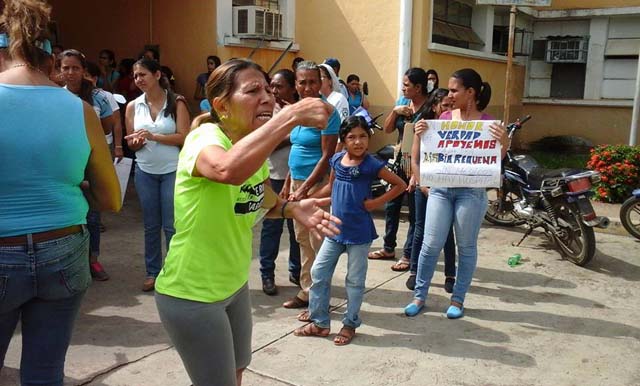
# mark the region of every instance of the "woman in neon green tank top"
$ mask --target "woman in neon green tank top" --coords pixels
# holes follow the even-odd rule
[[[332,108],[320,99],[309,98],[284,108],[277,116],[272,116],[275,103],[266,75],[258,65],[248,60],[231,60],[216,69],[206,84],[207,99],[212,104],[212,111],[197,118],[180,154],[176,178],[175,203],[175,234],[172,239],[164,266],[156,282],[156,301],[162,322],[177,350],[194,385],[240,385],[243,370],[251,360],[251,310],[247,285],[252,249],[252,228],[262,211],[268,217],[293,217],[313,230],[317,236],[335,234],[339,230],[332,224],[341,221],[319,208],[329,204],[326,200],[309,199],[298,202],[286,202],[273,193],[265,183],[269,177],[266,159],[289,132],[297,125],[325,127]]]

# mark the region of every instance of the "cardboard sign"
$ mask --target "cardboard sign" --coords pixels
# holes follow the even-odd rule
[[[501,143],[490,135],[490,125],[498,121],[471,121],[427,120],[429,129],[421,135],[420,162],[420,185],[431,187],[499,187],[501,178]]]
[[[551,6],[551,0],[476,0],[477,5],[504,5],[509,6],[513,5],[518,6],[529,6],[538,7],[547,6],[545,7]]]
[[[119,161],[114,159],[114,166],[118,180],[120,185],[121,193],[121,205],[124,201],[124,200],[128,183],[131,169],[133,164],[133,159],[131,158],[124,157]]]

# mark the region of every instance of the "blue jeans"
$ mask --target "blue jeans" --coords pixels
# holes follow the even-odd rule
[[[275,261],[278,255],[280,246],[280,240],[285,222],[285,219],[264,219],[261,234],[259,252],[261,276],[263,280],[267,278],[274,279],[275,266]],[[300,250],[298,242],[296,241],[294,227],[292,219],[287,219],[286,222],[289,234],[289,270],[290,274],[299,279],[300,275]],[[284,180],[280,180],[270,179],[271,186],[275,193],[279,193],[282,189],[284,184]]]
[[[83,297],[91,281],[88,256],[89,242],[89,233],[84,226],[82,232],[49,241],[18,246],[0,246],[0,369],[4,363],[6,352],[18,322],[21,321],[22,337],[22,352],[20,368],[21,385],[63,385],[65,357],[72,333],[74,323]]]
[[[423,194],[420,189],[416,189],[415,194],[415,219],[414,236],[411,251],[411,256],[410,274],[417,274],[417,269],[420,251],[423,243],[425,218],[428,198],[428,195]],[[451,226],[447,239],[444,246],[444,272],[446,277],[455,277],[456,273],[455,258],[455,242],[453,230],[453,226]]]
[[[339,256],[346,251],[348,256],[348,264],[345,285],[347,297],[347,308],[342,321],[344,325],[354,328],[358,328],[362,321],[359,315],[364,293],[367,268],[368,264],[367,256],[371,243],[352,245],[344,244],[325,238],[317,255],[311,271],[312,284],[309,293],[309,305],[310,319],[318,326],[322,328],[330,328],[329,309],[331,282]]]
[[[425,223],[423,244],[419,258],[414,296],[416,300],[425,301],[438,257],[446,241],[452,222],[455,228],[455,237],[458,248],[459,258],[456,281],[451,300],[458,303],[463,304],[465,296],[470,286],[477,261],[477,244],[480,227],[487,208],[487,199],[486,190],[482,188],[431,188],[425,216],[430,220]]]
[[[136,164],[135,175],[135,184],[142,208],[143,214],[145,249],[145,257],[146,275],[153,278],[157,277],[162,267],[161,234],[161,230],[164,230],[166,246],[168,251],[171,238],[175,234],[174,221],[174,192],[176,173],[158,174],[150,174],[143,171]]]
[[[402,204],[405,196],[408,196],[409,218],[409,226],[406,239],[403,248],[403,256],[411,257],[411,252],[414,234],[415,211],[414,208],[415,203],[414,192],[410,193],[406,192],[391,200],[385,204],[385,222],[384,249],[387,253],[394,253],[397,243],[397,235]]]

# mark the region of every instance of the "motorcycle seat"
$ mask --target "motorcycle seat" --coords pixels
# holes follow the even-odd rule
[[[540,189],[543,180],[553,178],[567,177],[573,175],[578,174],[583,172],[583,170],[573,169],[568,168],[554,169],[547,169],[538,167],[530,171],[527,176],[527,183],[531,188]]]

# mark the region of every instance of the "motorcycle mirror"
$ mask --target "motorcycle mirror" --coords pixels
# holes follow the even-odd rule
[[[362,89],[364,94],[368,96],[369,92],[368,88],[368,84],[365,80],[365,82],[363,82]]]

